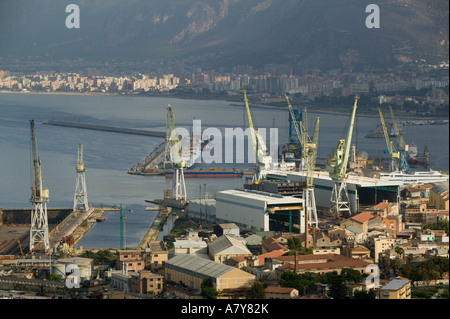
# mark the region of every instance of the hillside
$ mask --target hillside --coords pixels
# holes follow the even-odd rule
[[[369,29],[365,27],[366,5],[374,2],[365,0],[186,0],[122,0],[70,1],[79,5],[81,14],[81,28],[68,30],[65,26],[67,2],[55,0],[33,0],[25,1],[3,0],[0,4],[0,56],[39,57],[46,59],[81,58],[92,60],[114,60],[188,58],[192,61],[224,66],[244,64],[259,66],[269,63],[300,63],[305,66],[325,68],[370,66],[377,67],[413,61],[421,58],[432,61],[448,60],[449,41],[449,4],[447,0],[379,0],[381,27],[377,29]]]

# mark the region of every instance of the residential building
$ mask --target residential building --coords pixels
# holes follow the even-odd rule
[[[379,295],[379,299],[411,299],[411,284],[410,280],[403,278],[399,277],[392,280],[384,286],[380,288]]]
[[[378,236],[380,237],[370,237],[369,242],[371,249],[373,255],[371,256],[374,260],[375,263],[378,263],[380,253],[384,253],[384,252],[404,243],[405,241],[404,239],[394,238],[390,238],[382,236]]]
[[[145,267],[145,256],[144,258],[145,251],[138,249],[132,250],[118,250],[116,253],[117,261],[116,268],[119,270],[136,271],[143,270]]]
[[[159,275],[160,274],[155,274],[147,270],[142,270],[137,273],[135,272],[131,273],[130,290],[133,293],[145,294],[150,293],[154,295],[160,294],[163,290],[163,276]]]

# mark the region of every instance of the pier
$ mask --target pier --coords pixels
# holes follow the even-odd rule
[[[165,132],[152,131],[135,129],[115,127],[99,125],[73,122],[68,122],[48,120],[49,121],[43,121],[43,124],[50,125],[78,128],[95,130],[131,134],[149,136],[156,137],[165,138],[166,134]]]

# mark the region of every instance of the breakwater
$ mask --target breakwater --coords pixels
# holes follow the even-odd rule
[[[68,122],[48,120],[43,122],[43,124],[50,125],[78,128],[95,130],[122,133],[129,134],[142,135],[156,137],[165,138],[167,133],[163,132],[153,131],[134,129],[115,127],[92,124],[89,124],[73,122]]]

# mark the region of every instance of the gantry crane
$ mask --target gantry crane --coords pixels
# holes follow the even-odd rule
[[[334,183],[334,185],[330,202],[330,211],[338,218],[342,217],[343,213],[351,215],[346,179],[346,174],[350,151],[351,142],[357,106],[358,96],[356,96],[355,99],[352,113],[346,139],[340,139],[337,146],[332,155],[330,164],[327,168],[330,177]]]
[[[32,194],[30,200],[32,204],[31,217],[30,240],[30,252],[34,251],[38,243],[43,243],[45,252],[49,252],[48,214],[47,216],[47,203],[49,200],[49,190],[44,188],[42,175],[41,162],[39,158],[36,135],[35,133],[34,120],[30,120],[31,138],[31,167],[33,179],[31,188]]]
[[[400,150],[396,150],[394,146],[392,141],[390,141],[389,137],[382,112],[379,106],[378,107],[380,118],[387,147],[387,150],[391,159],[390,168],[391,172],[401,171],[405,173],[411,173],[411,171],[404,152]]]
[[[172,198],[178,200],[186,200],[187,196],[186,187],[184,177],[184,171],[185,163],[182,159],[180,155],[181,151],[180,142],[177,134],[176,133],[175,126],[174,117],[171,105],[169,104],[167,109],[166,128],[166,157],[165,162],[169,160],[174,171],[172,182]]]
[[[78,205],[80,204],[84,207],[84,211],[87,212],[89,208],[88,203],[87,191],[86,182],[85,171],[85,167],[83,159],[83,144],[78,144],[78,153],[76,167],[76,171],[77,177],[74,198],[74,202],[73,211],[78,211]]]
[[[272,156],[268,155],[267,148],[263,139],[259,132],[255,130],[253,124],[248,102],[248,99],[246,94],[246,90],[243,90],[245,104],[249,126],[251,140],[254,160],[255,160],[255,172],[253,176],[253,182],[258,182],[264,179],[268,170],[269,170],[272,163]]]

